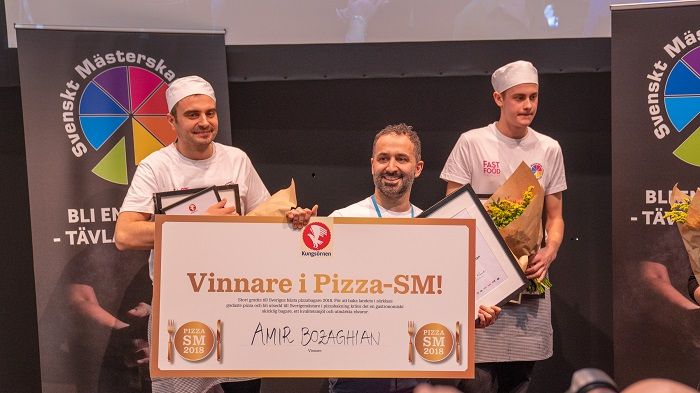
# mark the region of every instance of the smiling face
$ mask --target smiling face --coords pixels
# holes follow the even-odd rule
[[[394,200],[410,195],[411,187],[415,178],[420,176],[423,166],[423,161],[419,161],[417,156],[415,147],[411,141],[406,135],[387,134],[380,137],[376,141],[371,162],[372,173],[376,191],[382,197]]]
[[[527,132],[527,128],[532,122],[537,111],[539,95],[538,94],[538,85],[533,83],[524,83],[512,87],[501,93],[494,92],[493,96],[494,100],[501,110],[500,118],[498,122],[498,129],[509,137],[516,138],[524,137]]]
[[[179,152],[186,157],[192,159],[204,159],[210,157],[213,153],[213,147],[212,143],[218,132],[218,119],[215,102],[212,98],[206,95],[199,94],[186,97],[179,101],[174,107],[175,115],[169,114],[168,119],[172,128],[177,134],[177,140],[176,145]]]

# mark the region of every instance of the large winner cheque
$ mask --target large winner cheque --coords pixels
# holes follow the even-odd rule
[[[295,230],[280,218],[189,216],[158,216],[156,220],[156,233],[151,364],[151,375],[157,377],[229,376],[268,377],[368,377],[471,378],[474,374],[474,288],[475,222],[470,219],[314,218],[303,230]]]

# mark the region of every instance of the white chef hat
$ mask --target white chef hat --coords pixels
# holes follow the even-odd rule
[[[169,113],[172,109],[181,99],[182,99],[191,95],[200,94],[206,95],[212,98],[216,102],[215,94],[213,89],[209,82],[198,76],[192,75],[179,78],[172,82],[166,91],[166,99]]]
[[[528,61],[519,60],[505,65],[496,70],[493,74],[491,80],[494,91],[501,93],[509,88],[520,84],[529,83],[538,84],[538,76],[537,69]]]

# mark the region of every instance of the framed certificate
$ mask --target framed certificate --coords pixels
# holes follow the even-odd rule
[[[205,188],[192,188],[194,189],[179,190],[156,193],[154,194],[155,210],[155,214],[165,214],[164,208],[166,209],[186,198],[205,190]],[[241,207],[239,189],[238,184],[228,184],[221,186],[215,186],[219,196],[219,201],[223,199],[227,199],[226,207],[235,206],[237,214],[243,215]]]
[[[495,225],[484,208],[482,201],[488,200],[488,196],[476,195],[471,185],[467,184],[451,194],[420,214],[418,218],[473,218],[476,222],[476,301],[477,311],[479,305],[502,305],[517,298],[526,285],[528,281]]]
[[[171,215],[203,215],[207,208],[222,200],[221,199],[215,185],[190,195],[181,199],[175,203],[163,208],[163,213]]]

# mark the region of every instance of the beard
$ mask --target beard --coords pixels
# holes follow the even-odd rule
[[[389,198],[394,199],[401,197],[406,194],[411,187],[414,180],[414,176],[408,175],[398,171],[394,173],[382,172],[373,176],[375,186],[380,192],[380,193]],[[398,180],[397,184],[388,184],[383,180],[384,176],[392,180]]]

